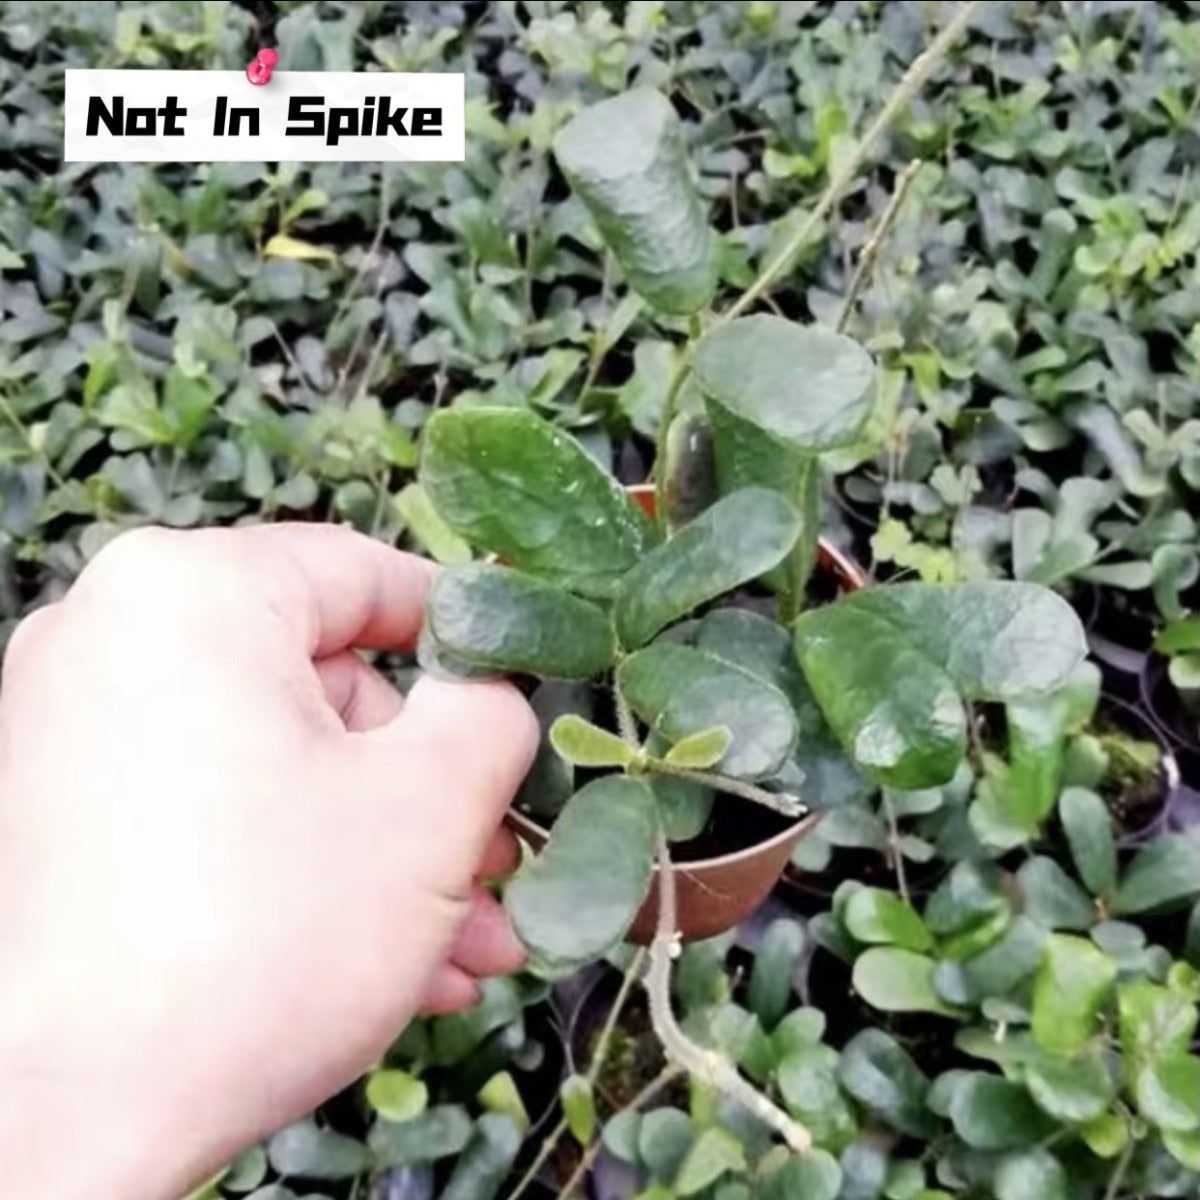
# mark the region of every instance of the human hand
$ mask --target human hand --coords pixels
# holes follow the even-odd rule
[[[119,537],[95,558],[63,601],[36,612],[16,629],[5,657],[0,707],[0,1196],[7,1200],[172,1200],[259,1137],[299,1117],[373,1065],[418,1008],[446,1011],[474,1000],[477,976],[516,969],[522,954],[501,909],[473,880],[510,869],[516,846],[497,826],[533,755],[538,731],[532,712],[515,690],[502,683],[452,684],[423,676],[404,699],[352,650],[412,645],[432,565],[338,527],[278,525],[182,533],[147,529]]]

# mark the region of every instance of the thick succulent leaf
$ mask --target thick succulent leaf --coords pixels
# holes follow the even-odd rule
[[[658,91],[639,87],[587,108],[565,126],[554,141],[554,155],[569,184],[588,209],[607,245],[615,254],[631,286],[654,308],[667,313],[690,314],[708,305],[717,284],[716,249],[704,205],[693,182],[680,122],[670,102]]]
[[[585,786],[565,806],[554,825],[546,848],[535,858],[523,865],[506,889],[505,902],[517,934],[533,954],[550,965],[567,965],[599,958],[622,938],[648,889],[652,870],[656,820],[654,795],[644,781],[622,776],[606,776]]]
[[[1115,914],[1126,915],[1183,907],[1200,895],[1200,839],[1185,833],[1159,836],[1140,850],[1120,880],[1113,907]]]
[[[1116,887],[1117,859],[1111,816],[1104,801],[1093,792],[1080,788],[1066,788],[1058,802],[1059,818],[1068,840],[1073,861],[1080,878],[1095,897],[1108,898]]]
[[[716,795],[710,787],[692,780],[663,774],[654,774],[646,777],[655,795],[660,820],[665,836],[672,842],[689,840],[699,835],[707,825]],[[670,745],[661,734],[652,731],[645,744],[645,749],[651,756],[664,757]]]
[[[643,645],[661,629],[704,603],[759,577],[782,560],[795,543],[800,528],[795,508],[782,496],[763,488],[747,488],[724,497],[644,557],[622,580],[617,591],[614,612],[615,623],[622,643],[631,648]]]
[[[908,789],[937,786],[951,781],[963,754],[965,730],[963,699],[1011,702],[1063,684],[1083,658],[1087,646],[1076,614],[1061,597],[1036,585],[991,581],[949,585],[906,583],[855,592],[828,605],[802,614],[795,625],[796,652],[812,690],[835,732],[859,764],[883,784]]]
[[[1070,1057],[1044,1054],[1035,1057],[1023,1067],[1025,1083],[1036,1103],[1049,1115],[1060,1121],[1076,1124],[1094,1120],[1106,1112],[1115,1092],[1115,1081],[1108,1067],[1106,1051],[1098,1047],[1088,1047],[1081,1054]]]
[[[548,734],[552,745],[565,760],[575,765],[592,768],[626,766],[634,759],[636,751],[615,734],[601,728],[575,714],[564,714],[555,721]]]
[[[800,922],[789,918],[778,918],[768,925],[756,950],[748,984],[746,1002],[767,1032],[773,1030],[788,1010],[792,996],[794,975],[804,947],[804,934]]]
[[[1018,915],[1007,927],[999,938],[977,953],[960,961],[941,961],[936,967],[933,978],[933,985],[938,994],[950,1003],[961,1005],[978,1005],[990,998],[1003,998],[1009,996],[1014,988],[1038,969],[1047,935],[1044,929],[1023,915]]]
[[[585,1076],[578,1074],[571,1074],[561,1085],[559,1095],[564,1117],[568,1130],[581,1146],[587,1146],[591,1141],[596,1126],[596,1104],[592,1086]]]
[[[852,976],[855,990],[873,1007],[885,1012],[925,1012],[953,1016],[957,1012],[938,995],[933,986],[935,962],[926,956],[892,946],[875,946],[863,953],[855,962]]]
[[[1100,1030],[1100,1016],[1117,979],[1117,963],[1088,940],[1064,935],[1053,935],[1048,940],[1043,953],[1043,961],[1035,980],[1031,1016],[1031,1027],[1038,1044],[1049,1053],[1069,1055],[1079,1053]]]
[[[1092,899],[1053,859],[1045,856],[1036,856],[1023,863],[1016,877],[1023,901],[1023,910],[1028,918],[1048,929],[1086,931],[1096,922],[1097,914]]]
[[[604,672],[614,661],[617,644],[607,615],[597,606],[544,581],[508,568],[485,564],[470,564],[443,570],[434,583],[427,602],[427,620],[437,645],[455,657],[475,666],[565,680],[589,679]]]
[[[1120,984],[1118,990],[1118,1028],[1120,1045],[1127,1072],[1132,1078],[1142,1065],[1162,1055],[1186,1052],[1200,1020],[1200,1013],[1193,998],[1176,990],[1145,980],[1134,980]]]
[[[455,1164],[449,1180],[438,1200],[494,1200],[521,1147],[522,1135],[517,1123],[507,1113],[493,1113],[483,1115],[477,1123],[470,1141]]]
[[[560,716],[571,713],[586,719],[592,715],[592,692],[587,683],[548,680],[538,684],[528,700],[538,720],[540,735],[538,749],[533,762],[517,793],[514,803],[535,816],[546,818],[555,816],[574,792],[574,768],[552,746],[549,739],[549,730]]]
[[[833,808],[862,799],[873,789],[837,741],[829,727],[796,660],[786,628],[748,609],[728,607],[712,610],[699,621],[693,634],[696,647],[762,678],[778,687],[790,701],[799,726],[796,747],[779,779],[787,790],[800,793],[809,809]]]
[[[930,1082],[904,1048],[889,1035],[880,1030],[866,1029],[855,1035],[843,1050],[838,1066],[838,1077],[845,1090],[872,1113],[900,1132],[914,1137],[925,1138],[932,1135],[938,1126],[925,1104]]]
[[[819,1043],[798,1045],[782,1058],[776,1074],[776,1081],[788,1111],[808,1128],[817,1141],[825,1145],[838,1145],[849,1141],[856,1131],[854,1115],[839,1087],[837,1076],[840,1056],[831,1047]]]
[[[794,747],[797,734],[797,721],[786,696],[776,687],[748,671],[692,647],[661,642],[636,652],[621,662],[617,670],[617,686],[636,714],[672,742],[721,724],[729,728],[733,739],[719,766],[723,773],[749,779],[770,777],[778,771]]]
[[[725,726],[717,726],[687,736],[669,748],[664,757],[664,761],[674,766],[695,770],[705,770],[714,767],[725,755],[732,740],[731,731]]]
[[[801,325],[773,315],[755,315],[720,324],[700,340],[693,356],[692,370],[704,395],[751,424],[812,454],[848,444],[857,438],[871,410],[874,366],[868,353],[854,340],[823,328]]]
[[[958,1083],[953,1092],[948,1113],[956,1132],[967,1145],[980,1150],[995,1151],[1021,1148],[1037,1142],[1053,1130],[1053,1123],[1035,1104],[1024,1088],[1019,1084],[993,1075],[972,1073]]]
[[[727,1173],[745,1170],[746,1164],[745,1155],[741,1142],[729,1132],[715,1125],[703,1131],[691,1145],[675,1177],[673,1191],[677,1196],[688,1197],[704,1191]]]
[[[1067,1171],[1055,1156],[1044,1148],[1035,1147],[1008,1154],[998,1164],[994,1179],[995,1200],[1068,1200],[1070,1191]]]
[[[398,1123],[382,1120],[375,1123],[367,1140],[377,1167],[399,1167],[428,1162],[459,1154],[468,1143],[472,1130],[472,1121],[466,1110],[458,1105],[441,1105],[430,1108],[414,1119]]]
[[[832,1154],[819,1146],[815,1146],[805,1154],[790,1156],[777,1167],[765,1173],[754,1195],[760,1200],[834,1200],[843,1194],[843,1168]]]
[[[1182,1133],[1200,1129],[1200,1059],[1193,1055],[1174,1053],[1159,1056],[1140,1070],[1135,1081],[1135,1094],[1140,1114],[1161,1129]]]
[[[424,428],[420,480],[442,519],[473,546],[497,554],[506,564],[593,597],[610,597],[620,579],[656,541],[654,529],[617,481],[573,439],[535,414],[524,409],[479,407],[447,409],[435,413]]]
[[[662,463],[655,468],[662,471],[662,490],[669,529],[674,530],[691,521],[716,501],[719,495],[716,474],[713,428],[701,413],[679,412],[669,425]]]
[[[910,904],[891,892],[872,887],[861,887],[851,894],[841,912],[841,919],[848,932],[858,941],[867,944],[893,945],[917,952],[927,952],[933,945],[932,939],[921,918]]]
[[[291,1175],[324,1180],[339,1180],[353,1177],[363,1171],[369,1163],[367,1148],[355,1139],[318,1126],[309,1119],[304,1119],[282,1129],[272,1136],[267,1147],[268,1157],[273,1168],[282,1175]]]

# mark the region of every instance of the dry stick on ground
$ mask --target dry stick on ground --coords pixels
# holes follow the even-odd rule
[[[863,247],[836,329],[839,333],[844,331],[860,293],[878,258],[882,245],[902,206],[912,184],[923,165],[922,161],[918,159],[912,161],[897,179],[893,193],[875,229]]]
[[[669,1060],[743,1107],[782,1137],[794,1152],[802,1154],[812,1148],[811,1134],[740,1075],[735,1067],[720,1053],[698,1045],[686,1036],[675,1017],[671,999],[671,968],[677,945],[676,897],[674,871],[665,837],[660,832],[657,851],[659,909],[656,931],[650,947],[647,986],[652,1024]]]
[[[982,0],[968,0],[930,43],[912,62],[855,149],[832,179],[807,218],[773,259],[765,266],[752,284],[732,306],[717,318],[716,325],[740,316],[765,294],[835,205],[861,168],[872,148],[931,75],[979,8]],[[667,389],[658,429],[656,465],[662,461],[667,432],[674,415],[676,402],[690,366],[690,354],[686,348]],[[656,497],[659,513],[665,511],[662,472],[655,469]]]

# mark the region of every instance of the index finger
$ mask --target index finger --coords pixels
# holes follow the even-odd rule
[[[318,658],[349,648],[385,650],[412,648],[421,628],[425,598],[437,569],[431,561],[395,549],[365,535],[341,526],[297,523],[280,523],[240,527],[232,533],[246,538],[251,550],[250,567],[261,580],[271,607],[299,633],[311,657]]]

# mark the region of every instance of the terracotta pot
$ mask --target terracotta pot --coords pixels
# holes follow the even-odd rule
[[[675,868],[679,933],[685,941],[703,940],[733,928],[766,897],[783,872],[799,839],[812,828],[820,814],[812,813],[789,826],[770,839],[734,853],[680,864]],[[822,539],[819,545],[817,568],[835,576],[840,591],[854,591],[866,582],[861,570],[836,547]],[[656,881],[652,885],[627,934],[627,939],[638,944],[647,945],[654,935],[658,904]],[[536,850],[542,849],[549,837],[548,830],[520,812],[510,809],[506,819],[508,826]],[[644,484],[628,487],[629,493],[649,517],[655,512],[654,486]]]

